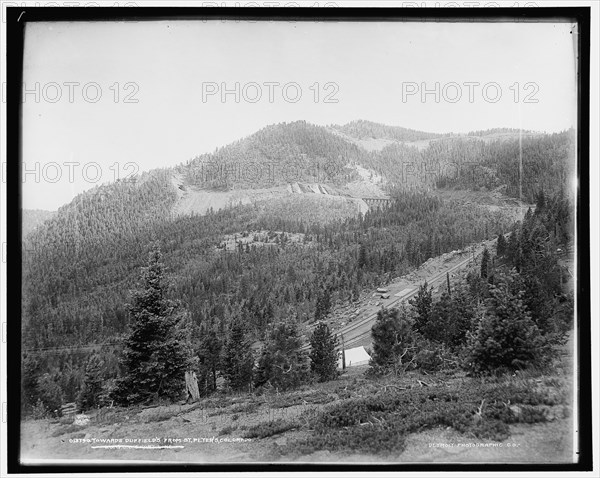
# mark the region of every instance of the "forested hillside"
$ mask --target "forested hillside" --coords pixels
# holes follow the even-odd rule
[[[31,210],[24,209],[22,212],[22,236],[24,237],[28,236],[31,232],[41,225],[46,221],[52,217],[55,213],[54,211],[38,210],[39,209]]]
[[[574,131],[545,135],[502,128],[474,132],[464,136],[446,136],[361,121],[332,127],[356,139],[367,137],[395,140],[378,151],[368,151],[326,128],[299,121],[268,126],[247,138],[191,160],[176,170],[184,175],[186,184],[217,190],[273,187],[295,182],[312,183],[327,183],[343,189],[344,185],[360,178],[353,166],[359,165],[373,170],[384,178],[382,188],[387,192],[394,190],[429,190],[438,187],[451,187],[467,189],[491,189],[503,186],[507,195],[532,203],[539,189],[551,194],[573,174],[571,167],[575,152]],[[418,148],[410,143],[428,139],[427,148]]]
[[[186,177],[187,183],[215,189],[272,187],[296,181],[309,182],[329,182],[341,185],[354,177],[352,170],[347,168],[348,164],[360,163],[362,157],[365,153],[356,146],[331,133],[322,127],[313,125],[304,121],[289,123],[283,123],[266,127],[251,136],[219,149],[211,154],[202,155],[193,159],[184,167],[179,169]]]
[[[65,400],[74,400],[82,380],[90,344],[97,345],[105,363],[103,377],[114,377],[118,370],[114,347],[130,329],[126,305],[149,250],[156,246],[161,249],[169,282],[167,293],[182,304],[197,334],[226,336],[233,323],[243,323],[248,340],[262,340],[269,336],[273,324],[285,320],[298,324],[323,316],[332,303],[354,301],[362,291],[404,274],[433,257],[506,232],[512,227],[512,218],[500,209],[480,208],[430,194],[428,190],[443,187],[474,189],[503,187],[509,195],[532,201],[542,189],[550,195],[564,184],[573,147],[572,132],[522,140],[522,155],[517,137],[487,143],[474,138],[439,138],[435,135],[359,121],[342,127],[347,135],[387,135],[399,140],[432,139],[424,151],[403,144],[393,144],[378,152],[368,152],[323,128],[302,122],[270,126],[244,139],[172,169],[155,170],[128,181],[102,185],[78,196],[30,234],[24,242],[23,347],[28,357],[23,366],[37,376],[48,373],[48,383],[58,383]],[[317,201],[311,196],[296,199],[289,197],[230,207],[203,215],[173,215],[182,188],[201,186],[208,189],[271,187],[290,183],[285,174],[264,175],[257,180],[238,176],[232,165],[275,164],[280,172],[293,165],[306,177],[305,182],[323,183],[342,194],[347,183],[359,179],[356,164],[382,175],[385,192],[393,199],[387,207],[354,215],[345,202]],[[222,246],[226,235],[237,244],[232,250]],[[173,182],[174,174],[185,177],[180,189]],[[461,174],[450,174],[455,164]]]
[[[572,160],[575,156],[574,131],[567,131],[562,133],[533,137],[525,137],[520,141],[518,136],[490,141],[482,141],[475,137],[446,138],[430,142],[427,148],[420,151],[414,147],[398,144],[389,145],[379,153],[371,155],[363,160],[364,165],[375,170],[386,177],[388,181],[388,188],[411,189],[431,189],[448,187],[460,189],[491,189],[502,187],[506,195],[517,198],[529,203],[534,202],[536,194],[542,189],[550,194],[557,193],[574,173]]]
[[[334,125],[331,127],[358,139],[370,138],[381,139],[390,139],[402,142],[411,142],[415,141],[439,138],[445,135],[419,131],[396,126],[390,126],[363,120],[358,120],[342,125]]]

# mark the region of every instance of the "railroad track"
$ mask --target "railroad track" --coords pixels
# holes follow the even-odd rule
[[[335,332],[339,336],[344,335],[344,348],[348,349],[352,346],[356,346],[366,338],[370,336],[372,324],[375,320],[377,316],[377,311],[365,318],[351,324],[345,326]],[[430,278],[426,279],[428,285],[436,285],[445,279],[446,275],[462,268],[466,266],[483,252],[483,247],[480,246],[476,252],[468,257],[464,260],[442,271]],[[416,286],[396,293],[402,295],[386,304],[385,308],[392,307],[409,299],[417,295],[419,288]],[[300,350],[307,351],[310,349],[310,344],[304,344]],[[494,241],[487,241],[488,248]]]

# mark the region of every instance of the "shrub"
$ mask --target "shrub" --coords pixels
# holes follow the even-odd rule
[[[63,400],[63,393],[55,378],[46,372],[38,379],[37,388],[39,395],[38,406],[41,401],[45,410],[46,414],[56,417],[61,415],[61,408]]]
[[[529,423],[543,422],[547,420],[546,402],[558,405],[565,404],[566,395],[561,393],[554,396],[547,390],[536,389],[534,380],[504,380],[484,381],[479,379],[472,381],[469,387],[459,386],[436,386],[393,392],[382,392],[368,398],[355,398],[337,403],[303,418],[307,421],[307,426],[313,430],[310,435],[290,442],[272,451],[276,456],[306,454],[321,450],[385,454],[402,452],[406,438],[411,433],[438,426],[451,427],[461,433],[470,434],[482,439],[504,440],[510,436],[509,424],[518,422]],[[558,416],[565,416],[565,411],[561,410]]]
[[[244,435],[245,438],[263,438],[268,437],[285,432],[297,426],[295,422],[286,421],[282,419],[279,419],[267,422],[262,422],[249,428]]]
[[[441,370],[445,365],[449,357],[449,353],[443,344],[436,343],[426,339],[418,338],[416,344],[417,351],[415,355],[415,363],[418,368],[427,372],[433,372]]]
[[[37,401],[36,403],[32,408],[31,414],[34,419],[42,419],[46,417],[47,415],[47,411],[45,406],[40,397]]]
[[[225,427],[221,429],[218,433],[219,436],[225,435],[229,435],[230,434],[238,428],[234,426],[225,426]]]

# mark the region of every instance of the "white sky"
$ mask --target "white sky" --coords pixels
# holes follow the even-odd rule
[[[26,169],[39,172],[25,175],[23,208],[56,209],[84,190],[134,170],[125,164],[132,161],[140,171],[174,165],[248,135],[271,123],[300,120],[323,125],[363,119],[432,132],[461,132],[498,127],[511,127],[556,132],[576,125],[575,58],[570,24],[534,23],[419,23],[191,22],[101,23],[43,23],[27,25],[24,76],[26,88],[33,91],[39,82],[39,94],[26,94],[23,112],[23,159]],[[251,81],[262,85],[262,98],[254,104],[229,94],[223,103],[219,94],[202,98],[203,82],[243,86]],[[437,81],[441,90],[450,82],[461,84],[462,98],[454,103],[430,94],[423,101],[419,93],[402,99],[403,84],[411,82],[433,89]],[[281,87],[274,87],[273,103],[264,82],[298,83],[303,95],[297,103],[284,100]],[[487,101],[482,94],[483,84],[498,83],[503,97],[492,104],[495,88],[489,87]],[[327,82],[337,84],[336,103],[324,103]],[[95,81],[103,96],[92,104],[95,88],[89,87],[87,102],[82,93],[82,86]],[[135,90],[124,86],[128,81],[137,84],[136,103],[124,103],[124,97]],[[466,82],[478,82],[471,103]],[[311,87],[318,81],[321,95],[316,103]],[[96,165],[89,166],[83,175],[83,164],[98,163],[101,176],[96,180]],[[76,82],[72,103],[66,82]],[[513,85],[519,82],[519,102],[515,102]],[[449,86],[445,91],[450,100],[457,91]],[[119,83],[119,98],[115,104],[114,84]],[[529,92],[538,103],[523,102]],[[61,98],[52,103],[58,92],[51,82],[59,85]],[[251,88],[245,92],[253,97],[256,91]]]

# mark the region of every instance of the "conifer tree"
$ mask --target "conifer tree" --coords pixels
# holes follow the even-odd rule
[[[521,257],[522,253],[518,227],[514,227],[510,235],[507,246],[507,255],[512,264],[516,267],[517,272],[520,272],[521,264]]]
[[[482,255],[481,266],[481,278],[484,279],[488,277],[488,271],[490,256],[488,249],[485,247]]]
[[[38,396],[41,403],[42,403],[46,413],[55,417],[61,415],[61,407],[63,403],[64,395],[58,383],[59,381],[58,373],[54,374],[45,373],[38,378],[36,388],[38,392]]]
[[[104,363],[98,355],[94,354],[88,360],[86,366],[84,379],[79,393],[77,397],[77,405],[80,410],[84,411],[94,408],[98,405],[103,391],[103,384],[104,380],[103,375]]]
[[[420,286],[417,295],[409,301],[410,304],[413,308],[416,314],[414,327],[416,331],[421,331],[429,322],[432,305],[432,294],[433,288],[428,288],[427,282],[426,282]]]
[[[433,306],[430,315],[430,320],[426,326],[421,331],[424,337],[430,340],[442,343],[451,348],[457,348],[464,344],[467,331],[470,329],[475,312],[468,294],[465,290],[460,288],[455,290],[453,296],[443,293],[440,299]]]
[[[329,313],[331,309],[331,293],[328,287],[323,287],[319,294],[316,302],[315,315],[314,317],[316,322],[319,322],[326,318]]]
[[[244,390],[252,383],[254,362],[251,348],[246,336],[245,328],[240,321],[235,321],[231,327],[228,339],[223,349],[222,368],[222,374],[231,390]]]
[[[467,367],[474,371],[483,372],[499,369],[513,370],[526,367],[535,363],[542,358],[545,350],[545,344],[523,301],[524,291],[519,289],[517,275],[514,271],[504,275],[499,275],[496,285],[490,286],[490,297],[487,302],[485,315],[480,321],[474,333],[469,335]]]
[[[503,234],[499,234],[498,238],[497,239],[497,249],[496,254],[499,258],[500,257],[504,256],[506,253],[507,244],[506,239],[505,239]]]
[[[40,375],[40,361],[33,355],[29,355],[24,358],[22,366],[22,401],[24,406],[33,407],[37,402],[39,397],[38,384],[38,379]]]
[[[391,371],[396,375],[405,369],[415,355],[415,338],[412,331],[414,320],[406,307],[400,308],[382,309],[378,312],[376,321],[372,328],[371,333],[373,340],[373,353],[371,357],[370,366],[374,374],[383,374]]]
[[[310,338],[311,349],[310,354],[312,372],[316,374],[321,382],[335,379],[337,375],[337,365],[339,353],[337,350],[338,342],[337,336],[332,333],[326,323],[319,323]]]
[[[197,347],[197,354],[199,359],[198,368],[198,374],[199,386],[201,393],[209,394],[217,390],[217,374],[221,367],[221,363],[222,343],[216,331],[212,328],[204,332]]]
[[[181,398],[185,390],[185,372],[193,367],[192,350],[188,333],[185,328],[185,313],[177,302],[167,299],[165,291],[164,267],[160,250],[156,248],[150,252],[147,267],[142,268],[141,281],[141,289],[134,291],[128,309],[130,317],[131,332],[125,343],[125,348],[122,364],[125,374],[118,382],[113,396],[117,402],[130,404],[162,399],[175,400]]]
[[[358,268],[360,269],[364,268],[368,268],[368,258],[367,251],[366,247],[364,243],[361,243],[359,249],[358,264]]]
[[[301,351],[302,341],[296,322],[281,322],[273,328],[262,351],[259,361],[255,384],[259,386],[269,384],[279,390],[284,390],[292,388],[301,384],[309,379],[309,367],[307,355]]]

